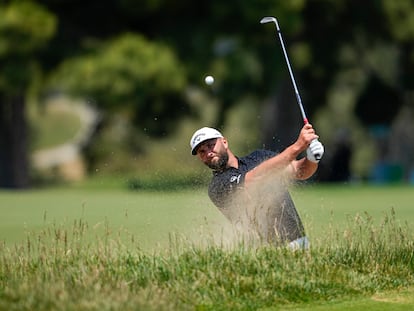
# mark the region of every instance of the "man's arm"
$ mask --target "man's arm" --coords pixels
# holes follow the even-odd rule
[[[291,169],[291,176],[292,176],[296,179],[301,180],[305,180],[311,177],[316,171],[318,167],[318,163],[310,161],[305,156],[304,158],[292,162]]]
[[[301,179],[309,178],[316,171],[318,164],[310,161],[305,158],[298,160],[296,160],[299,155],[307,149],[312,141],[318,138],[311,124],[305,124],[302,129],[296,142],[291,145],[279,154],[261,163],[255,168],[247,173],[246,172],[245,180],[246,184],[256,181],[271,174],[280,173],[284,172],[290,175],[294,178]]]

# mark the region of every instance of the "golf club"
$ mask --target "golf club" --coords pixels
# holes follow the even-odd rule
[[[304,124],[308,124],[309,122],[304,109],[301,98],[296,83],[290,63],[286,50],[284,43],[279,25],[276,18],[274,17],[265,17],[261,19],[260,23],[263,24],[267,23],[274,22],[276,26],[276,28],[282,48],[285,60],[286,61],[291,80],[293,85],[296,97],[300,110],[303,120]],[[315,158],[320,161],[321,156],[318,154],[314,154]]]

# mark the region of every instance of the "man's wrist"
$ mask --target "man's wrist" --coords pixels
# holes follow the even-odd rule
[[[320,160],[314,159],[316,158],[308,157],[309,156],[306,157],[307,161],[308,161],[312,163],[318,164]]]

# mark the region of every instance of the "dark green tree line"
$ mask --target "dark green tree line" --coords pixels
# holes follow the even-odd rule
[[[41,76],[53,76],[55,82],[60,80],[60,87],[75,94],[93,99],[102,111],[114,113],[127,111],[138,127],[147,129],[151,136],[164,136],[180,117],[190,113],[184,94],[187,87],[197,85],[205,72],[214,72],[217,82],[218,113],[215,126],[220,127],[225,124],[229,109],[246,96],[253,96],[260,101],[267,100],[262,139],[269,146],[274,140],[274,133],[286,132],[295,133],[292,123],[300,125],[300,118],[284,61],[274,28],[258,24],[262,16],[273,15],[279,19],[292,63],[309,116],[327,105],[328,95],[341,73],[359,68],[360,83],[355,85],[355,102],[353,111],[362,124],[391,123],[394,115],[405,105],[413,105],[406,95],[412,93],[413,45],[414,27],[411,22],[414,10],[412,0],[357,1],[353,0],[243,1],[223,1],[119,0],[58,0],[24,1],[15,0],[0,3],[0,98],[1,102],[0,165],[0,186],[23,187],[28,184],[27,137],[24,112],[28,86]],[[369,55],[382,55],[380,51],[396,51],[392,56],[375,61]]]

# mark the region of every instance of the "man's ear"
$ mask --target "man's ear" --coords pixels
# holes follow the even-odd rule
[[[226,138],[224,137],[223,136],[222,141],[226,149],[228,149],[228,142]]]

